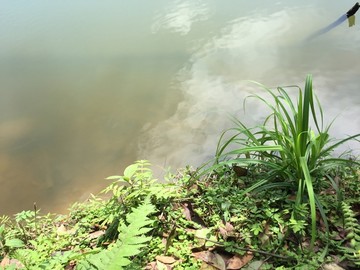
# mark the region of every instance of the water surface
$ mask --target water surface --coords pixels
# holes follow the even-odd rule
[[[255,104],[249,104],[246,114],[241,108],[244,96],[259,90],[244,80],[255,80],[270,86],[297,84],[302,86],[307,73],[314,74],[314,84],[325,111],[327,122],[337,117],[332,129],[334,136],[338,137],[359,132],[360,25],[349,28],[347,22],[311,42],[303,42],[308,35],[332,22],[354,5],[351,1],[334,2],[322,1],[278,1],[264,4],[264,1],[150,1],[63,1],[55,2],[33,1],[3,1],[0,17],[0,194],[0,214],[32,209],[33,201],[45,211],[63,211],[71,201],[87,198],[89,192],[96,192],[106,185],[105,176],[119,174],[127,165],[137,159],[148,159],[160,168],[170,166],[174,168],[188,164],[196,166],[212,156],[219,134],[231,125],[228,115],[235,115],[248,123],[256,123],[265,113]],[[353,143],[350,147],[358,149],[358,144]]]

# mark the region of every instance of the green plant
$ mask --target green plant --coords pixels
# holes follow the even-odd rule
[[[86,202],[74,204],[71,208],[70,213],[66,218],[59,216],[55,219],[50,215],[40,216],[38,211],[23,211],[15,215],[15,219],[11,220],[7,217],[0,220],[0,259],[6,256],[17,260],[28,269],[62,269],[70,264],[82,259],[87,254],[90,258],[92,253],[99,253],[111,243],[109,248],[114,247],[113,251],[119,248],[122,238],[132,237],[127,231],[140,233],[131,227],[120,227],[127,222],[125,216],[136,222],[134,216],[128,216],[131,210],[141,205],[148,198],[160,207],[164,207],[170,196],[178,196],[175,185],[156,183],[149,168],[150,164],[146,161],[139,161],[126,169],[123,177],[120,177],[108,187],[107,191],[112,193],[111,199],[92,195]],[[119,227],[125,234],[119,235]],[[102,254],[111,256],[108,250]],[[136,238],[142,240],[141,235]],[[99,236],[92,237],[93,233]],[[146,209],[141,207],[140,211]],[[105,234],[101,236],[105,229]]]
[[[351,208],[350,205],[345,202],[342,202],[342,208],[344,219],[344,226],[346,233],[347,246],[339,248],[344,253],[344,257],[356,265],[360,267],[360,226],[358,221],[355,217],[355,214]]]
[[[113,181],[109,186],[102,191],[102,193],[112,193],[113,197],[124,205],[129,206],[135,206],[140,203],[143,199],[149,195],[158,199],[167,199],[174,196],[176,192],[171,185],[164,185],[159,183],[158,180],[153,177],[152,171],[150,167],[151,165],[148,161],[144,160],[139,160],[125,168],[124,175],[118,175],[110,176],[106,179]]]
[[[75,204],[68,215],[54,218],[50,215],[35,215],[26,212],[16,216],[17,220],[6,217],[0,217],[0,261],[4,257],[19,260],[26,269],[111,269],[113,263],[115,268],[133,269],[152,268],[181,270],[211,267],[216,263],[227,264],[230,257],[249,263],[241,269],[289,269],[318,269],[323,263],[334,260],[329,255],[325,260],[323,255],[329,248],[329,254],[342,254],[343,263],[352,266],[357,262],[359,232],[355,214],[358,208],[359,186],[358,188],[359,167],[354,163],[348,166],[340,167],[314,177],[314,190],[322,190],[318,196],[328,218],[331,235],[329,247],[325,247],[321,239],[326,239],[323,221],[319,219],[319,239],[316,243],[317,254],[307,252],[308,248],[309,200],[295,206],[295,197],[286,188],[278,189],[256,189],[260,192],[242,193],[257,181],[261,181],[268,172],[268,168],[253,164],[247,167],[247,174],[236,172],[233,166],[226,164],[201,178],[189,168],[172,177],[173,183],[158,184],[154,182],[150,185],[143,185],[145,192],[138,196],[126,196],[133,194],[140,194],[136,188],[126,185],[119,194],[113,194],[113,189],[108,190],[114,196],[103,198],[94,195],[84,202]],[[341,199],[336,196],[334,186],[338,186],[347,205],[334,203]],[[97,239],[105,232],[117,232],[104,242]],[[118,222],[109,222],[106,216],[113,212]],[[158,195],[151,190],[153,184],[157,185]],[[131,181],[138,181],[136,171],[131,177]],[[16,269],[14,265],[7,265],[4,269]],[[151,206],[143,211],[144,201]],[[12,239],[27,239],[22,244]],[[140,165],[139,172],[140,179],[143,171]],[[147,179],[154,179],[149,172]],[[340,221],[343,215],[345,225]],[[128,170],[124,175],[130,176]],[[36,219],[36,231],[34,224]]]
[[[275,91],[259,84],[270,96],[273,103],[267,98],[257,95],[250,96],[256,98],[265,104],[271,112],[262,125],[255,128],[247,128],[241,121],[233,119],[237,127],[224,132],[220,138],[215,157],[216,162],[209,170],[216,170],[222,167],[235,165],[245,167],[257,173],[259,180],[241,193],[241,197],[250,192],[256,192],[277,188],[287,190],[289,194],[296,194],[294,205],[294,219],[301,219],[301,215],[297,210],[301,204],[308,203],[310,207],[311,217],[311,237],[310,246],[313,250],[316,237],[316,208],[318,209],[328,232],[328,225],[324,209],[317,197],[321,190],[314,189],[314,182],[323,180],[318,177],[323,176],[325,172],[332,169],[345,164],[353,163],[360,164],[353,160],[342,158],[334,158],[330,155],[335,148],[349,140],[356,139],[360,134],[357,134],[336,142],[332,142],[328,133],[330,126],[323,128],[323,112],[319,101],[313,93],[312,82],[312,75],[307,75],[304,92],[300,87],[293,86],[286,88],[278,87]],[[297,105],[291,98],[287,90],[295,87],[298,91]],[[315,131],[310,127],[311,120],[315,125]],[[227,139],[228,133],[234,133]],[[230,147],[235,150],[226,150]]]
[[[0,260],[8,254],[13,250],[24,246],[24,242],[20,239],[19,238],[15,238],[13,234],[9,233],[7,234],[5,228],[6,230],[6,228],[5,224],[1,224],[3,225],[0,225]]]
[[[23,211],[15,215],[14,220],[6,217],[0,218],[0,262],[3,256],[9,259],[16,259],[18,263],[27,269],[64,269],[71,260],[75,259],[79,252],[81,243],[88,237],[88,233],[85,235],[73,230],[60,231],[61,226],[70,225],[68,221],[64,222],[64,216],[60,215],[56,216],[50,214],[40,215],[34,211]],[[83,247],[82,252],[86,252],[87,248]],[[5,269],[10,269],[10,265]],[[20,269],[19,265],[16,269]]]
[[[106,194],[110,193],[112,196],[106,205],[107,213],[102,222],[102,224],[110,224],[105,235],[101,238],[99,242],[110,241],[116,238],[117,234],[117,226],[121,221],[125,215],[130,209],[138,206],[143,202],[146,197],[149,197],[154,205],[163,205],[167,203],[169,199],[178,196],[177,190],[177,186],[169,183],[165,184],[159,183],[153,176],[152,171],[150,168],[151,164],[145,160],[140,160],[133,164],[126,167],[122,176],[117,175],[108,177],[107,180],[113,180],[113,182],[101,192]]]
[[[154,222],[147,217],[155,211],[154,206],[147,199],[142,205],[132,210],[133,211],[126,216],[127,225],[123,223],[118,227],[119,237],[117,241],[110,246],[107,250],[103,250],[96,254],[89,255],[83,260],[78,263],[77,269],[101,269],[118,270],[131,264],[130,258],[139,254],[146,243],[151,240],[151,236],[144,236],[153,229],[148,226]]]

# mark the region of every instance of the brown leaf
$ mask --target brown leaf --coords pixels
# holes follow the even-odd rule
[[[211,253],[210,260],[210,262],[209,263],[215,267],[220,270],[226,270],[226,265],[224,259],[217,253]]]
[[[226,237],[232,234],[234,230],[234,228],[232,224],[228,222],[226,222],[225,225],[221,225],[219,228],[219,231],[222,236],[226,239]]]
[[[203,251],[199,252],[195,252],[192,254],[196,259],[201,260],[207,262],[209,261],[208,257],[210,252],[208,251]]]
[[[215,267],[215,269],[223,270],[227,269],[226,268],[225,262],[221,255],[217,254],[219,253],[214,253],[207,251],[201,251],[203,252],[199,252],[193,253],[193,256],[197,259],[201,260],[214,267]],[[204,269],[214,269],[212,268],[201,268]]]
[[[225,228],[228,233],[232,233],[234,231],[234,227],[231,223],[227,222],[226,221]]]
[[[105,234],[105,231],[104,231],[100,230],[102,231],[97,231],[93,232],[88,235],[88,239],[92,240],[93,239],[99,238],[101,236]]]
[[[183,213],[185,217],[188,221],[191,221],[191,213],[188,207],[188,204],[186,203],[184,204],[182,204],[183,209]]]
[[[253,254],[249,252],[243,256],[240,257],[236,255],[231,258],[228,262],[227,267],[226,269],[233,270],[235,270],[240,269],[251,261],[253,257]]]
[[[176,260],[176,259],[170,256],[156,256],[156,258],[155,259],[165,264],[172,264],[177,261]]]
[[[248,174],[248,170],[245,168],[238,166],[234,165],[233,168],[233,169],[235,173],[238,177],[245,176]]]
[[[24,266],[19,260],[15,259],[11,259],[8,257],[4,257],[0,264],[1,269],[3,267],[5,267],[11,265],[15,265],[16,268],[23,268]]]
[[[227,237],[227,233],[228,233],[226,229],[226,227],[225,229],[222,225],[221,227],[220,225],[219,230],[220,233],[223,237],[224,238],[226,239]]]
[[[151,262],[147,264],[145,268],[145,270],[156,270],[156,262]]]
[[[156,270],[172,270],[173,268],[172,266],[165,264],[159,261],[156,261]]]
[[[200,269],[201,270],[218,270],[217,268],[203,261],[201,266]]]
[[[65,266],[64,270],[71,270],[75,269],[76,265],[76,262],[72,260],[72,261],[69,262],[68,265]]]
[[[197,223],[203,227],[205,227],[206,226],[203,220],[202,219],[194,210],[191,203],[189,202],[187,202],[181,205],[183,209],[183,213],[186,219],[190,221],[190,220],[196,223]]]

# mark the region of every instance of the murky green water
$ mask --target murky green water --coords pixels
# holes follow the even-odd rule
[[[302,84],[307,73],[313,73],[315,86],[329,122],[337,115],[332,134],[337,137],[359,132],[360,76],[360,23],[349,29],[346,22],[330,32],[308,43],[302,42],[309,34],[335,20],[353,5],[353,1],[280,1],[268,3],[261,1],[192,1],[188,0],[180,1],[88,1],[82,1],[3,1],[0,16],[0,214],[32,208],[34,202],[45,211],[62,211],[72,201],[87,197],[89,192],[96,192],[105,185],[105,176],[121,173],[125,166],[137,159],[148,159],[160,167],[198,164],[212,156],[219,133],[231,125],[228,116],[234,114],[248,122],[254,122],[264,114],[255,104],[244,114],[241,108],[243,97],[257,90],[243,80],[256,80],[270,86],[294,84]],[[350,147],[359,149],[359,145],[354,143]]]

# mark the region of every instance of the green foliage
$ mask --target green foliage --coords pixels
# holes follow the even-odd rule
[[[153,229],[147,226],[154,222],[147,217],[155,211],[154,206],[150,204],[148,200],[143,203],[143,204],[136,208],[125,217],[128,224],[121,224],[118,229],[119,231],[119,239],[106,250],[103,250],[97,254],[89,255],[84,260],[79,262],[77,269],[105,269],[114,270],[125,269],[122,267],[131,265],[130,258],[139,254],[146,243],[150,241],[151,237],[144,235]]]
[[[143,202],[145,198],[149,197],[154,205],[165,205],[170,198],[178,196],[177,187],[171,184],[161,184],[153,176],[150,163],[145,160],[141,160],[125,168],[123,176],[116,175],[106,178],[113,181],[109,186],[101,192],[107,194],[111,193],[112,197],[106,205],[106,214],[102,217],[103,219],[102,224],[110,224],[104,236],[99,239],[99,243],[115,240],[118,234],[117,227],[124,219],[125,215],[133,208],[137,207]]]
[[[342,202],[342,210],[344,218],[344,227],[346,231],[347,246],[339,248],[344,253],[344,257],[356,265],[360,267],[360,226],[358,221],[355,217],[355,213],[347,203]]]
[[[246,167],[258,176],[258,181],[240,193],[243,197],[246,193],[277,188],[285,190],[290,194],[296,194],[294,205],[293,225],[295,220],[302,219],[300,214],[297,210],[301,204],[308,203],[310,207],[311,227],[311,249],[313,249],[317,233],[316,222],[316,207],[327,226],[327,218],[318,197],[320,191],[314,184],[324,179],[323,175],[330,170],[351,163],[360,164],[348,159],[330,157],[335,148],[349,140],[356,139],[360,134],[355,135],[334,143],[330,141],[328,133],[330,126],[323,128],[323,112],[320,104],[313,92],[311,75],[307,75],[304,91],[296,86],[286,88],[278,87],[275,91],[260,85],[270,97],[273,103],[267,98],[257,95],[252,95],[265,104],[271,112],[262,125],[255,128],[247,128],[243,123],[236,119],[234,121],[237,127],[224,132],[219,141],[216,153],[216,163],[209,169],[215,171],[222,167],[235,165]],[[292,88],[296,88],[298,93],[297,102],[293,101],[288,92]],[[310,127],[310,122],[315,123],[315,131]],[[235,149],[228,152],[228,148]],[[227,138],[228,133],[233,133]],[[296,232],[301,230],[296,227]],[[295,223],[300,224],[300,221]]]
[[[53,218],[51,215],[40,216],[38,212],[31,213],[31,211],[24,211],[15,215],[15,219],[11,220],[8,218],[1,220],[0,238],[5,240],[4,245],[0,245],[3,258],[4,257],[10,257],[17,260],[27,269],[63,269],[74,254],[79,250],[73,247],[72,251],[60,251],[69,246],[72,240],[77,237],[72,237],[68,234],[60,235],[57,232],[57,227],[53,224],[59,220]],[[11,269],[9,265],[6,269]],[[75,245],[76,241],[73,242]]]
[[[120,201],[123,204],[132,206],[138,204],[143,201],[144,198],[148,196],[155,197],[157,200],[162,199],[167,199],[175,195],[174,188],[173,190],[169,184],[165,190],[164,185],[160,184],[157,179],[154,178],[150,166],[151,165],[148,161],[144,160],[140,160],[126,168],[123,176],[116,175],[106,178],[109,180],[113,180],[113,183],[103,190],[102,193],[112,193],[113,197]]]
[[[27,269],[100,269],[143,269],[146,265],[163,269],[171,268],[175,270],[200,269],[217,262],[225,262],[229,256],[235,255],[246,261],[249,252],[255,257],[243,270],[261,264],[262,269],[318,269],[325,261],[328,250],[326,246],[325,228],[322,222],[318,224],[320,239],[316,242],[317,254],[308,253],[309,240],[308,215],[310,207],[308,200],[298,205],[294,203],[295,198],[285,189],[260,189],[256,192],[241,194],[256,181],[263,178],[267,171],[257,166],[248,166],[248,173],[239,175],[232,166],[224,166],[209,174],[200,177],[190,168],[180,171],[172,179],[174,183],[155,183],[150,170],[143,170],[138,161],[124,172],[124,177],[116,178],[110,190],[111,197],[103,198],[92,195],[85,203],[75,203],[68,216],[42,216],[38,213],[23,212],[15,216],[13,220],[7,217],[0,218],[1,257],[16,259]],[[314,187],[319,185],[325,190],[317,196],[321,204],[327,206],[322,210],[329,216],[329,226],[336,232],[344,230],[338,221],[340,210],[334,202],[339,199],[333,192],[337,186],[348,203],[358,204],[358,166],[352,165],[333,170],[324,175],[327,185],[315,181]],[[358,239],[354,213],[344,209],[346,233],[342,241],[333,235],[329,249],[330,254],[343,254],[343,260],[355,264],[357,259],[356,246],[352,248],[353,239]],[[116,181],[128,177],[130,183],[120,188],[121,192],[114,195],[113,191],[123,184]],[[99,242],[99,234],[117,232]],[[173,263],[164,263],[158,258],[164,256]],[[107,216],[111,212],[114,216],[111,223]],[[156,185],[157,195],[151,188]],[[9,265],[5,269],[16,269]]]
[[[113,181],[109,186],[101,192],[106,194],[110,193],[112,196],[111,205],[114,210],[115,208],[117,213],[113,213],[106,219],[105,223],[111,223],[121,211],[128,211],[130,208],[138,206],[144,199],[144,198],[149,196],[158,200],[165,200],[176,195],[175,189],[170,185],[165,186],[160,184],[153,176],[150,166],[151,164],[145,160],[141,160],[125,168],[123,176],[116,175],[106,178]],[[113,207],[116,205],[120,206],[120,208]]]
[[[9,235],[6,234],[5,229],[5,224],[1,224],[3,225],[0,225],[0,248],[1,254],[0,252],[1,257],[0,258],[3,257],[13,249],[21,247],[25,246],[22,240],[18,238],[14,238],[13,236]]]

